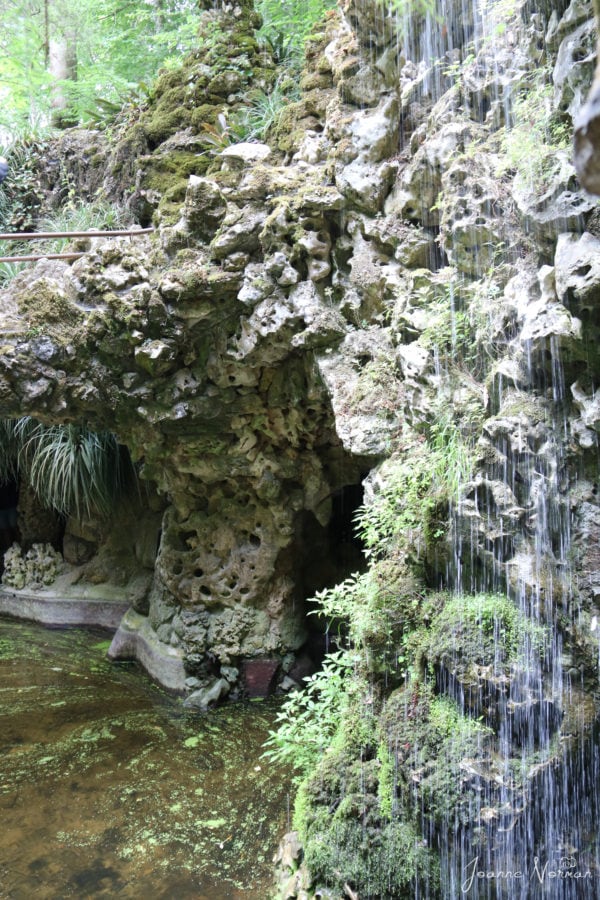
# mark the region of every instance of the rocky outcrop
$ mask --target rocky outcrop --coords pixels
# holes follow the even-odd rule
[[[565,141],[590,74],[588,10],[586,4],[498,4],[464,13],[463,4],[446,2],[444,26],[423,12],[404,33],[376,0],[347,0],[310,39],[300,99],[286,105],[267,140],[232,143],[206,154],[194,86],[207,90],[212,124],[231,109],[219,86],[226,64],[220,59],[212,81],[206,63],[196,59],[196,84],[181,94],[181,76],[167,76],[142,122],[121,138],[135,173],[137,215],[158,225],[153,237],[93,242],[85,256],[73,264],[46,261],[19,275],[1,297],[0,411],[60,422],[78,420],[115,431],[157,494],[129,530],[137,560],[153,577],[118,633],[112,655],[137,654],[157,677],[189,692],[188,704],[204,710],[225,697],[267,692],[292,666],[307,637],[306,596],[350,574],[329,528],[338,497],[365,479],[363,538],[372,563],[363,580],[348,581],[347,628],[364,654],[360,683],[341,736],[304,784],[298,817],[305,853],[302,873],[298,848],[285,864],[287,898],[309,891],[310,875],[377,896],[443,892],[460,882],[460,865],[509,831],[550,840],[538,814],[556,769],[566,773],[560,790],[581,799],[584,786],[573,777],[571,754],[589,755],[596,712],[591,685],[597,674],[599,504],[595,485],[598,423],[597,206],[577,181]],[[116,555],[116,541],[70,522],[65,547],[73,565],[101,572]],[[463,849],[435,858],[454,828]],[[184,154],[175,185],[159,177]],[[250,4],[238,7],[251,27]],[[229,85],[236,103],[244,85]],[[171,80],[176,110],[166,103]]]
[[[5,416],[31,415],[45,421],[84,420],[97,429],[110,429],[128,446],[144,480],[154,483],[167,501],[151,590],[134,602],[168,653],[174,648],[184,656],[187,675],[209,684],[223,669],[257,657],[286,659],[306,641],[302,585],[313,548],[326,538],[332,494],[359,478],[378,450],[367,447],[357,455],[348,455],[336,433],[329,398],[314,362],[315,352],[333,349],[351,328],[326,291],[333,227],[344,198],[328,181],[325,165],[298,160],[292,167],[262,144],[241,144],[225,149],[210,177],[191,174],[175,224],[161,227],[155,239],[93,240],[90,251],[74,264],[44,261],[16,278],[2,298],[4,333],[2,411]],[[114,581],[118,548],[109,528],[70,521],[63,543],[70,564],[83,567],[83,578]],[[155,514],[148,510],[130,524],[129,542],[147,556],[145,533]],[[120,636],[116,656],[140,643]],[[312,534],[302,525],[310,515],[315,524]],[[206,159],[196,156],[201,173]]]
[[[583,186],[593,194],[600,194],[600,94],[598,66],[596,61],[596,69],[592,86],[586,101],[580,108],[576,116],[574,137],[575,149],[575,163],[578,175]],[[582,22],[581,28],[586,30],[586,34],[593,33],[593,27],[588,17],[589,13],[589,3],[571,4]],[[596,17],[596,32],[600,24],[600,5],[594,0],[594,10]],[[597,47],[595,52],[590,49],[586,55],[586,61],[590,62],[597,58]],[[584,82],[584,89],[588,86]]]

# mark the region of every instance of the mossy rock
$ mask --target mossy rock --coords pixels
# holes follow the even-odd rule
[[[230,54],[233,57],[238,56],[245,52],[251,54],[260,54],[260,46],[257,40],[254,36],[247,34],[242,34],[237,37],[235,49],[232,46]]]
[[[54,282],[40,277],[30,288],[17,294],[20,311],[25,315],[31,327],[37,327],[49,325],[74,326],[82,320],[83,314],[65,295]]]
[[[333,84],[331,76],[327,74],[309,72],[303,76],[300,81],[300,91],[310,91],[316,89],[322,90],[332,88]]]
[[[332,884],[332,874],[338,888],[348,883],[364,898],[415,896],[411,891],[416,883],[433,886],[437,885],[437,865],[434,857],[424,844],[410,821],[386,821],[382,819],[378,791],[379,760],[348,756],[348,749],[341,749],[326,756],[312,777],[300,788],[295,807],[295,825],[299,828],[304,850],[304,861],[315,883],[322,881]]]
[[[143,121],[143,129],[146,136],[152,147],[157,147],[173,134],[178,131],[182,130],[190,124],[191,114],[189,110],[180,105],[176,105],[172,107],[165,104],[157,107],[153,112],[148,119]]]
[[[190,116],[190,122],[194,131],[201,132],[203,124],[214,125],[221,110],[220,106],[216,106],[205,102],[201,102],[192,109]],[[200,99],[205,100],[205,94],[203,91]]]
[[[171,89],[179,86],[181,82],[181,73],[180,69],[175,69],[170,71],[164,70],[160,73],[155,83],[153,91],[153,97],[158,98]]]
[[[462,713],[454,701],[444,696],[434,696],[432,685],[416,681],[392,693],[386,703],[380,717],[380,726],[383,739],[393,761],[391,769],[395,774],[389,786],[393,795],[386,799],[390,809],[412,808],[415,803],[440,825],[451,815],[454,821],[469,822],[478,787],[463,770],[463,760],[485,760],[489,754],[489,744],[493,737],[492,730]]]
[[[174,151],[168,154],[149,156],[143,160],[142,174],[140,180],[140,187],[145,191],[155,192],[160,198],[158,206],[160,222],[164,224],[174,224],[180,219],[182,206],[185,200],[186,192],[190,175],[201,175],[205,173],[211,161],[210,156],[186,151]]]
[[[430,601],[435,605],[442,603],[441,609],[433,616],[431,628],[422,636],[419,652],[430,667],[442,664],[454,671],[465,672],[471,666],[490,666],[507,668],[517,662],[525,639],[543,654],[547,631],[541,626],[529,620],[510,599],[503,595],[487,594],[453,596],[438,595],[437,600]]]
[[[300,146],[307,130],[315,131],[322,124],[317,117],[310,117],[303,120],[299,123],[292,119],[288,121],[290,126],[289,130],[284,127],[280,118],[272,133],[271,139],[279,150],[285,153],[295,152]]]

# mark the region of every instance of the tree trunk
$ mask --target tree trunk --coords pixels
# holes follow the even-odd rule
[[[68,113],[68,98],[64,88],[64,81],[77,81],[77,65],[76,42],[75,33],[71,32],[57,40],[49,40],[49,71],[54,82],[51,105],[52,109],[52,124],[57,127],[67,127],[73,124],[73,115]]]

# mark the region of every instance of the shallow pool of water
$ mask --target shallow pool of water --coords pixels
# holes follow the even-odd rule
[[[287,827],[289,784],[287,773],[261,759],[262,744],[274,719],[277,707],[266,703],[230,705],[206,715],[186,713],[180,701],[157,688],[135,664],[113,664],[104,658],[108,644],[104,635],[78,630],[49,630],[29,624],[0,619],[0,899],[105,897],[231,900],[269,897],[272,883],[272,858],[279,838]]]

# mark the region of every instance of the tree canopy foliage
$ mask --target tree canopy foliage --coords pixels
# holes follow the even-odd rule
[[[3,0],[3,29],[0,35],[0,143],[10,143],[11,134],[34,131],[48,122],[53,107],[64,106],[63,124],[86,123],[108,118],[119,110],[125,102],[145,97],[150,91],[149,85],[160,68],[176,66],[195,43],[200,9],[197,0]],[[336,0],[256,0],[256,7],[263,17],[261,36],[271,47],[277,60],[284,64],[299,64],[305,39],[311,28],[326,10],[336,5]],[[56,59],[62,55],[62,65],[56,65]]]
[[[74,122],[92,121],[111,105],[120,106],[128,96],[141,91],[161,66],[176,65],[184,53],[193,46],[197,28],[198,9],[196,0],[5,0],[3,7],[3,29],[0,35],[0,132],[5,142],[12,132],[34,128],[47,120],[57,85],[57,76],[51,72],[51,54],[62,48],[70,56],[71,71],[59,86]]]

